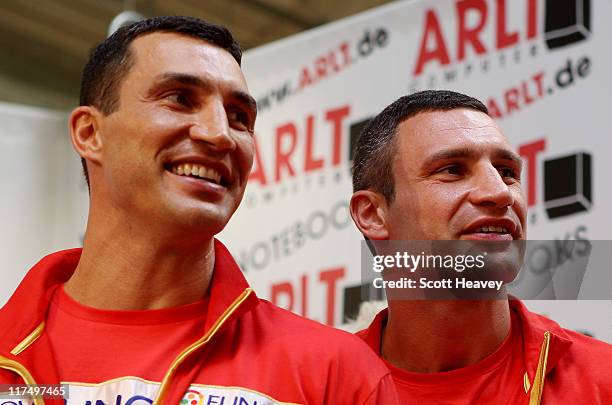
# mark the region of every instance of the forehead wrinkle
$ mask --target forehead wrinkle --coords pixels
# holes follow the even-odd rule
[[[468,126],[456,125],[446,128],[438,128],[437,130],[442,132],[442,131],[463,130],[467,130],[486,129],[488,128],[497,129],[497,126],[494,124],[485,124],[481,125],[472,125]]]
[[[470,138],[484,139],[484,141],[490,141],[494,143],[498,141],[502,141],[501,143],[509,146],[508,141],[499,128],[493,121],[479,125],[454,125],[443,127],[434,127],[427,131],[431,137],[435,137],[436,133],[442,134],[442,133],[446,134],[450,131],[457,131],[457,137],[468,135]],[[469,144],[464,147],[475,147],[479,148],[485,146],[473,145]],[[457,148],[461,148],[463,146],[458,145]],[[484,132],[481,130],[491,130]]]

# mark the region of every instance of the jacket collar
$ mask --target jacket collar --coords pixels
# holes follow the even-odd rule
[[[210,297],[207,316],[205,324],[205,330],[209,330],[212,326],[232,303],[249,287],[249,285],[237,264],[225,246],[215,238],[214,242],[215,254],[215,260],[213,276],[209,287]],[[247,299],[232,315],[233,319],[247,312],[260,302],[253,291]]]
[[[524,347],[524,360],[529,378],[533,381],[537,368],[545,332],[550,332],[550,340],[546,373],[551,372],[559,361],[568,351],[573,342],[572,338],[554,321],[529,311],[519,299],[509,299],[510,309],[517,317]],[[382,334],[388,318],[388,309],[386,308],[378,313],[369,327],[357,333],[379,356],[381,353]]]
[[[530,380],[533,381],[538,365],[540,354],[543,344],[545,332],[549,332],[550,338],[546,368],[546,374],[553,370],[565,354],[567,354],[573,342],[572,338],[557,323],[552,320],[529,311],[523,303],[517,299],[510,299],[509,303],[511,311],[516,314],[519,321],[524,350],[524,359],[526,370]]]
[[[361,331],[357,332],[357,335],[366,342],[375,353],[380,356],[381,355],[382,335],[388,319],[388,308],[385,308],[377,314],[372,322],[369,327]]]
[[[45,257],[41,260],[29,271],[12,296],[0,311],[0,354],[5,355],[32,333],[45,320],[47,309],[55,291],[71,277],[78,264],[81,255],[82,249],[78,248],[56,252]],[[225,311],[249,286],[240,269],[225,246],[219,241],[214,239],[215,261],[213,276],[209,288],[210,298],[205,326],[205,330],[209,329]],[[233,313],[231,318],[235,319],[257,305],[259,301],[253,291],[238,310]]]
[[[57,252],[43,258],[29,271],[5,305],[0,311],[0,353],[9,352],[16,345],[23,340],[45,320],[50,301],[57,288],[67,281],[73,273],[78,263],[81,253],[81,249],[72,249]]]

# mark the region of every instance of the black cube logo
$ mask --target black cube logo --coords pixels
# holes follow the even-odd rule
[[[545,30],[544,35],[548,49],[561,47],[584,40],[591,35],[591,4],[590,0],[546,0]]]
[[[589,210],[592,203],[591,155],[585,152],[581,152],[575,154],[545,161],[544,164],[544,192],[545,208],[549,217],[551,219]]]

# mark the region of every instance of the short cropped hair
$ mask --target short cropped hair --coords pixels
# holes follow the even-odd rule
[[[395,195],[395,185],[393,176],[392,165],[397,142],[396,141],[397,128],[404,121],[420,113],[435,111],[445,111],[466,108],[489,114],[486,106],[480,101],[472,97],[457,92],[444,90],[426,90],[402,97],[388,106],[365,126],[358,138],[356,143],[352,166],[353,182],[353,191],[366,190],[373,190],[383,195],[388,203],[393,202]]]
[[[161,16],[143,20],[120,28],[93,49],[85,66],[82,74],[80,94],[80,106],[94,106],[107,116],[119,108],[119,87],[133,65],[134,61],[130,45],[136,38],[149,33],[158,32],[176,33],[202,40],[226,50],[236,61],[240,66],[242,53],[240,46],[226,27],[210,23],[197,18],[184,16]],[[86,180],[89,187],[89,181],[87,169],[84,159],[81,159]]]

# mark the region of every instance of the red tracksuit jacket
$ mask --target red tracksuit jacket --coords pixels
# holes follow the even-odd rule
[[[612,345],[560,327],[556,322],[531,312],[518,300],[512,298],[509,302],[511,310],[518,320],[518,336],[522,341],[520,345],[523,349],[522,358],[525,368],[522,379],[510,380],[492,380],[491,384],[496,384],[497,399],[492,403],[499,404],[528,405],[544,404],[601,405],[612,404]],[[380,356],[382,332],[387,320],[388,313],[386,309],[379,313],[368,328],[356,333]],[[478,333],[478,331],[466,331],[466,333]]]
[[[392,380],[386,367],[364,343],[354,336],[300,317],[258,298],[248,285],[236,263],[222,244],[215,240],[216,261],[213,278],[211,282],[205,332],[200,339],[182,351],[168,370],[155,399],[154,404],[179,404],[197,374],[199,384],[207,384],[201,376],[209,376],[216,388],[231,387],[258,393],[267,398],[259,405],[284,403],[301,404],[396,404],[397,400]],[[0,311],[0,383],[21,384],[60,384],[50,343],[45,332],[45,319],[50,300],[56,289],[69,279],[80,258],[81,249],[73,249],[52,254],[44,258],[30,270],[8,302]],[[47,399],[45,404],[64,404],[64,399]],[[207,368],[215,371],[207,374]]]

